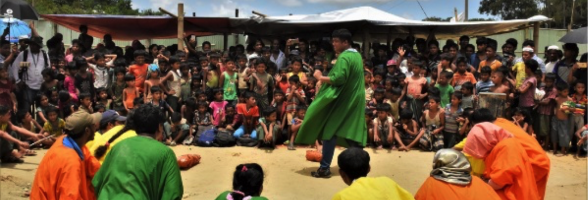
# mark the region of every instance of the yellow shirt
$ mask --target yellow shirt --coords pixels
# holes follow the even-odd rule
[[[516,78],[515,76],[516,84],[516,88],[519,88],[523,83],[526,77],[525,69],[525,65],[524,62],[518,62],[520,63],[516,63],[512,68],[512,70],[516,72]]]
[[[44,130],[50,134],[48,135],[52,135],[56,138],[62,135],[65,125],[65,121],[61,119],[58,119],[58,123],[57,127],[53,127],[53,126],[50,121],[45,122],[44,126],[43,127]]]
[[[106,142],[122,129],[125,125],[119,125],[114,127],[97,138],[95,136],[93,145],[89,149],[92,155],[94,156],[95,152],[96,149],[101,146],[106,144]],[[117,139],[110,143],[110,145],[106,152],[99,160],[101,164],[103,163],[110,150],[119,142],[123,141],[123,140],[128,138],[137,136],[136,132],[133,130],[129,130],[118,137]]]
[[[475,158],[468,154],[462,152],[466,157],[469,161],[472,169],[471,174],[475,176],[482,177],[483,174],[485,169],[485,163],[483,159],[479,159]],[[464,148],[465,144],[467,139],[463,139],[463,140],[454,146],[455,147],[462,149]]]
[[[414,200],[413,195],[401,187],[391,179],[387,177],[379,177],[375,178],[367,177],[363,177],[358,179],[357,179],[348,187],[338,192],[332,199],[335,200],[370,200],[383,199],[406,200]]]

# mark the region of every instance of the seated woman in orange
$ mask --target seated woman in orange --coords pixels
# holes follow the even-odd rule
[[[435,154],[433,162],[433,170],[428,178],[427,178],[418,191],[415,196],[415,200],[451,200],[455,199],[464,200],[476,200],[480,199],[491,200],[500,200],[500,197],[496,193],[492,187],[487,184],[480,178],[471,175],[471,169],[470,164],[464,155],[459,151],[452,149],[441,149]]]
[[[487,109],[480,109],[475,111],[472,117],[473,121],[476,125],[470,130],[463,152],[468,154],[477,159],[484,159],[485,165],[484,176],[490,186],[495,189],[498,195],[505,200],[513,200],[520,199],[537,200],[542,199],[538,191],[533,169],[531,164],[531,160],[527,154],[522,144],[513,135],[502,128],[489,122],[481,122],[477,119],[493,118],[492,113]]]

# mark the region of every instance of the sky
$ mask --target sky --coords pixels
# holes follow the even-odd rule
[[[407,19],[420,20],[433,16],[444,18],[454,16],[454,8],[458,8],[458,13],[464,12],[465,0],[417,0],[385,0],[211,0],[207,1],[181,0],[132,0],[132,6],[141,10],[148,9],[158,10],[159,6],[173,13],[177,13],[177,4],[183,2],[186,16],[191,16],[195,11],[197,16],[208,17],[234,17],[236,8],[238,8],[240,17],[246,17],[251,16],[252,10],[271,16],[280,16],[292,14],[316,14],[336,10],[361,6],[371,6]],[[469,18],[499,18],[486,15],[482,15],[477,12],[481,0],[469,0]],[[423,9],[422,11],[418,3],[422,5]]]

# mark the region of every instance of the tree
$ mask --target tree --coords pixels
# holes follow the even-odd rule
[[[490,18],[472,18],[468,19],[468,21],[495,21],[494,19]]]
[[[544,23],[546,27],[553,28],[558,28],[565,29],[570,22],[573,2],[573,0],[541,0],[543,6],[540,11],[541,14],[547,16],[553,20]],[[583,27],[587,25],[587,9],[588,5],[587,0],[576,0],[574,7],[574,18],[572,28]]]
[[[41,14],[100,14],[123,15],[162,15],[162,13],[158,11],[154,11],[150,9],[146,10],[133,9],[131,5],[131,0],[33,0],[25,0],[29,3]]]
[[[480,0],[480,6],[478,12],[482,14],[487,14],[495,16],[500,16],[503,20],[518,19],[526,19],[535,15],[539,14],[538,4],[541,3],[541,0]]]
[[[451,21],[449,20],[453,17],[442,18],[433,16],[432,17],[428,17],[422,20],[423,21],[431,21],[446,22]]]

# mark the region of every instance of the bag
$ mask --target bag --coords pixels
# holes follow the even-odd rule
[[[259,141],[250,137],[242,137],[244,136],[237,138],[237,145],[241,146],[250,147],[254,147],[258,145]]]
[[[307,150],[306,153],[306,159],[309,161],[316,162],[320,162],[322,159],[322,153],[315,150]]]
[[[425,151],[432,151],[433,149],[432,134],[430,134],[433,132],[427,129],[423,135],[419,140],[419,144],[421,148]]]
[[[198,146],[205,147],[209,147],[213,146],[215,137],[215,129],[209,129],[202,133],[202,135],[198,138],[197,143]]]
[[[177,162],[181,170],[182,169],[188,169],[198,164],[199,164],[200,160],[201,160],[201,156],[197,154],[186,154],[177,158]]]
[[[235,145],[236,144],[236,140],[230,132],[225,130],[219,130],[216,135],[214,141],[215,146],[222,147],[231,147]]]

